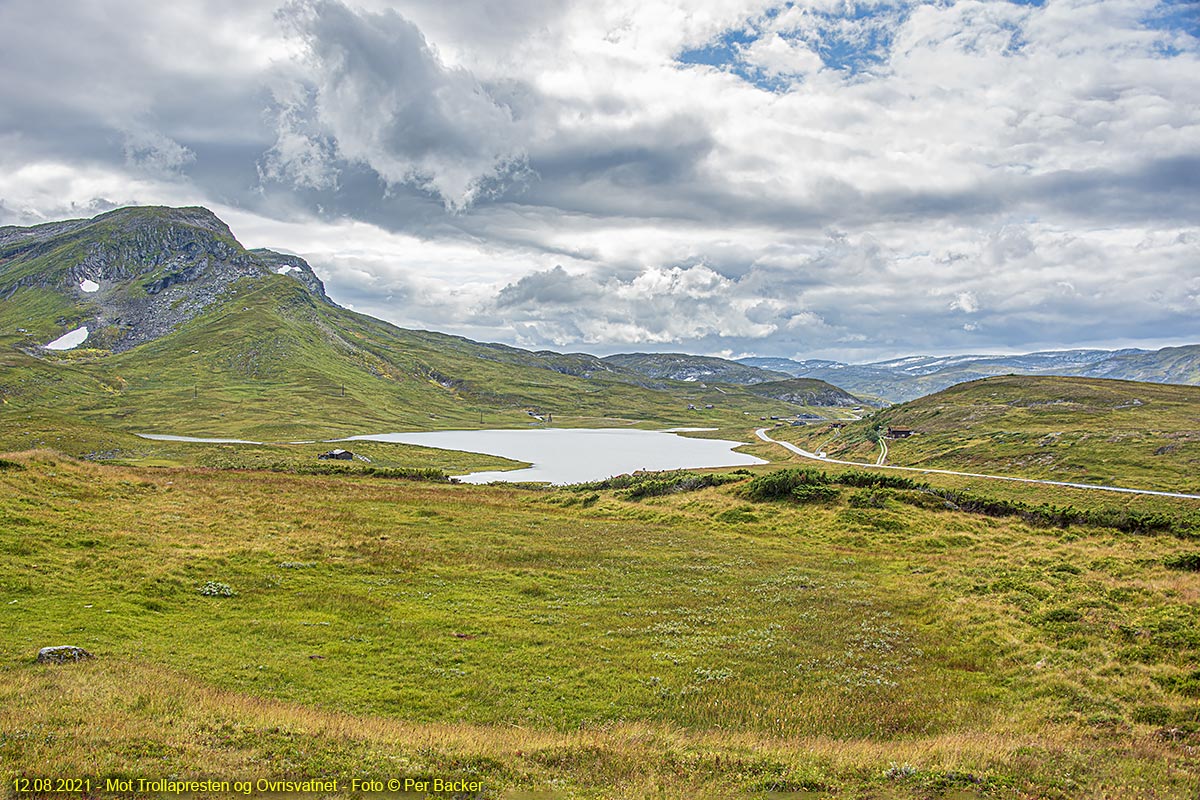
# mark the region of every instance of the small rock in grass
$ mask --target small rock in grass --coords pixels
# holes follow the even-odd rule
[[[47,663],[60,664],[95,658],[92,654],[79,647],[66,645],[62,646],[45,647],[40,649],[36,658],[37,663]]]

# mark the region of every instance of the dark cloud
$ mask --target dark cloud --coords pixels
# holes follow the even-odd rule
[[[515,283],[506,286],[497,294],[496,305],[501,308],[524,305],[542,306],[547,305],[572,306],[585,302],[593,302],[599,297],[600,293],[596,286],[585,278],[568,275],[561,266],[555,266],[552,270],[528,274]]]
[[[522,134],[508,109],[496,103],[468,70],[445,66],[417,26],[395,11],[357,12],[335,0],[296,0],[283,7],[278,16],[303,42],[306,52],[298,83],[279,92],[279,137],[266,163],[270,177],[287,177],[302,185],[316,187],[331,185],[336,171],[333,158],[367,165],[388,183],[414,185],[440,196],[449,208],[467,207],[480,194],[501,189],[511,174],[523,171]]]

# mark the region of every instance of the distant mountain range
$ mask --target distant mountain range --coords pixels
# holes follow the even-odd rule
[[[1039,352],[1019,355],[914,356],[864,364],[850,364],[826,360],[795,360],[780,358],[742,358],[735,363],[773,372],[827,381],[859,396],[877,398],[891,402],[903,402],[934,393],[960,383],[998,375],[1045,375],[1108,378],[1158,383],[1200,385],[1200,344],[1151,351],[1138,349],[1104,350],[1089,349]]]
[[[629,353],[603,357],[603,361],[643,375],[647,377],[692,382],[713,382],[748,385],[784,380],[796,376],[790,372],[740,363],[721,358],[677,353]]]

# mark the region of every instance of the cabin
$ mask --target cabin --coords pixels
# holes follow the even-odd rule
[[[887,430],[887,437],[893,439],[907,438],[913,435],[914,432],[912,428],[901,426],[889,426]]]
[[[832,429],[843,429],[847,423],[844,422],[836,421],[830,423],[829,427]]]
[[[320,454],[316,457],[321,460],[353,460],[355,455],[351,452],[343,449],[336,449]]]

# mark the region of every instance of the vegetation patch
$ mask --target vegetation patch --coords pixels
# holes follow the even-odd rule
[[[699,473],[680,471],[629,474],[617,476],[599,481],[576,484],[568,487],[571,491],[593,493],[597,490],[620,490],[618,497],[634,501],[650,497],[657,497],[686,492],[743,481],[751,473],[743,470],[732,473]]]
[[[824,502],[837,498],[836,485],[867,488],[851,495],[848,503],[855,508],[885,508],[892,499],[914,507],[935,510],[950,510],[993,517],[1016,517],[1035,526],[1066,528],[1077,525],[1109,528],[1128,533],[1147,534],[1167,533],[1186,539],[1200,537],[1200,514],[1181,506],[1176,513],[1103,506],[1081,508],[1073,505],[1037,504],[986,495],[974,491],[936,487],[900,476],[853,470],[838,473],[826,472],[816,468],[791,468],[758,475],[745,486],[743,496],[756,501],[792,500],[798,502]],[[1192,569],[1184,556],[1175,569]]]
[[[1194,572],[1200,572],[1200,553],[1191,552],[1178,555],[1167,558],[1164,562],[1165,566],[1171,569]]]
[[[227,584],[211,580],[205,582],[199,589],[199,594],[208,597],[232,597],[237,593]]]

